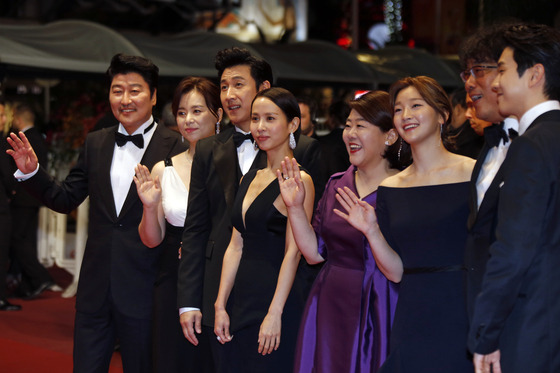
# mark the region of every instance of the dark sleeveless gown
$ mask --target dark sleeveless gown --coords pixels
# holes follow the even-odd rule
[[[269,355],[263,356],[258,354],[258,335],[260,326],[266,315],[276,289],[279,273],[284,256],[287,218],[274,207],[273,203],[280,194],[278,180],[274,180],[257,196],[246,212],[244,225],[242,214],[242,204],[250,184],[256,175],[257,170],[251,170],[244,177],[240,185],[232,211],[232,221],[234,226],[243,236],[243,251],[231,295],[232,305],[230,316],[230,331],[233,335],[230,368],[229,372],[253,372],[282,373],[291,372],[293,368],[294,348],[297,337],[297,332],[303,308],[303,285],[297,275],[283,310],[280,348]]]
[[[474,369],[466,347],[468,324],[463,286],[463,273],[462,268],[467,232],[469,182],[402,188],[378,187],[377,212],[379,225],[384,236],[393,249],[401,256],[405,271],[400,286],[399,294],[391,336],[390,354],[378,373],[410,372],[415,373],[472,373]]]

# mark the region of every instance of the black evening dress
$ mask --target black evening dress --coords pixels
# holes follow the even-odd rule
[[[280,194],[278,181],[274,179],[255,199],[245,213],[245,223],[242,214],[242,204],[250,184],[255,177],[257,170],[251,170],[246,174],[241,182],[232,211],[232,221],[235,228],[241,233],[243,240],[243,251],[231,295],[232,305],[230,316],[231,323],[230,331],[233,335],[230,368],[229,372],[278,373],[291,372],[293,368],[294,354],[297,333],[303,309],[303,285],[297,275],[282,313],[281,340],[279,349],[266,356],[258,354],[258,337],[260,326],[267,313],[275,292],[282,262],[284,258],[287,218],[276,209],[273,204]]]
[[[468,328],[465,301],[463,291],[463,272],[462,267],[467,231],[469,182],[402,188],[379,187],[377,203],[378,221],[382,232],[389,244],[401,257],[404,268],[390,341],[390,354],[379,372],[384,373],[406,372],[425,373],[470,373],[474,371],[471,359],[468,355],[466,343]]]

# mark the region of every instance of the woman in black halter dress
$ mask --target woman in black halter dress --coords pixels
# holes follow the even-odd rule
[[[294,348],[303,305],[302,286],[295,278],[300,256],[287,219],[287,210],[280,195],[277,173],[286,157],[293,158],[292,150],[295,146],[295,133],[299,126],[300,116],[298,102],[291,93],[281,88],[272,88],[256,94],[252,107],[251,132],[261,150],[267,152],[267,167],[261,170],[248,172],[242,180],[233,208],[232,219],[234,227],[231,241],[225,253],[219,291],[215,306],[215,333],[220,343],[231,343],[231,354],[227,365],[227,372],[290,372],[293,367]],[[311,217],[314,196],[312,181],[308,174],[301,172],[307,193],[305,202],[307,217]]]

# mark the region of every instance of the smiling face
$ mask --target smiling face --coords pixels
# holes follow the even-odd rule
[[[126,74],[118,74],[113,78],[110,89],[109,99],[112,111],[115,117],[124,127],[130,135],[151,117],[152,113],[152,109],[156,102],[156,92],[151,96],[150,89],[148,84],[140,74],[136,73],[128,73]]]
[[[498,96],[498,104],[500,113],[505,117],[512,115],[519,119],[526,111],[527,96],[530,76],[530,69],[526,70],[520,78],[517,70],[518,66],[513,57],[513,50],[509,47],[504,49],[499,60],[498,74],[492,85],[494,90]]]
[[[488,68],[480,71],[480,77],[471,74],[465,83],[465,89],[468,95],[472,100],[478,116],[479,118],[492,123],[496,123],[501,122],[504,118],[500,114],[498,108],[497,94],[492,89],[492,82],[497,75],[497,68]],[[467,71],[474,67],[476,70],[477,66],[495,66],[498,64],[493,61],[487,61],[480,63],[476,61],[470,60],[467,65]]]
[[[179,130],[184,138],[193,146],[200,139],[213,135],[215,132],[215,123],[220,120],[210,111],[202,94],[194,89],[182,95],[177,112],[176,120]]]
[[[244,131],[249,131],[251,120],[251,103],[257,93],[256,83],[250,73],[250,66],[246,65],[237,65],[225,69],[220,80],[220,97],[223,108],[233,124]]]
[[[288,144],[289,134],[295,132],[299,124],[297,118],[288,123],[287,117],[281,109],[271,100],[265,97],[259,97],[253,102],[252,109],[250,130],[260,149],[267,152],[276,149],[283,148],[287,149],[289,146]]]
[[[412,86],[408,86],[400,91],[397,95],[395,100],[393,121],[396,129],[405,142],[411,145],[436,137],[441,143],[441,126],[444,122],[444,118],[433,108],[425,101],[416,88]]]
[[[385,141],[388,141],[388,133],[383,133],[379,127],[365,120],[358,111],[352,109],[347,119],[345,127],[343,131],[343,140],[346,146],[350,161],[353,165],[359,168],[364,168],[373,162],[376,163],[383,161],[383,155],[386,148]]]

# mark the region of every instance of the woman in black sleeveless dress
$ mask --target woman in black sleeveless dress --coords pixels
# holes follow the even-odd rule
[[[215,333],[220,343],[231,343],[231,356],[227,366],[227,372],[288,372],[292,371],[295,343],[303,305],[303,298],[300,292],[302,285],[294,281],[300,256],[287,219],[287,210],[280,195],[277,174],[285,157],[293,158],[292,150],[296,145],[294,133],[298,130],[300,119],[298,102],[289,91],[281,88],[272,88],[256,94],[252,107],[251,132],[261,150],[267,152],[267,167],[261,170],[248,172],[242,180],[233,208],[232,219],[234,227],[231,240],[224,257],[219,293],[215,305]],[[311,218],[314,196],[312,180],[307,173],[301,172],[307,193],[305,202],[307,219]]]

